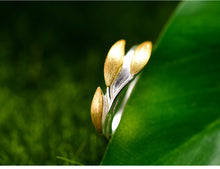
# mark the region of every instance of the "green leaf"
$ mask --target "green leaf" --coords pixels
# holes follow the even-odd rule
[[[76,165],[84,165],[82,163],[72,160],[68,159],[64,157],[58,156],[55,157],[58,159],[63,160],[69,163]]]
[[[191,2],[187,1],[180,4],[155,47],[150,60],[147,66],[144,70],[127,104],[119,126],[111,140],[102,162],[103,165],[115,164],[134,165],[138,164],[143,165],[160,165],[164,164],[169,165],[206,165],[210,164],[215,165],[220,164],[220,63],[220,23],[219,19],[220,13],[220,2]]]

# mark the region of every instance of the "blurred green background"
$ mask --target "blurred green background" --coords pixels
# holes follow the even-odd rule
[[[59,156],[87,165],[99,164],[107,146],[108,142],[102,135],[96,132],[90,119],[90,104],[95,91],[98,85],[105,91],[103,72],[103,67],[105,58],[109,49],[113,43],[122,38],[127,41],[126,47],[127,51],[131,46],[142,42],[148,40],[155,42],[164,26],[178,4],[178,2],[0,2],[0,18],[1,22],[0,27],[0,164],[32,164],[36,165],[43,164],[48,164],[52,165],[61,164],[74,164],[57,158]]]

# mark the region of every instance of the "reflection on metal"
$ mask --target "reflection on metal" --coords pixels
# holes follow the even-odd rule
[[[139,76],[137,76],[130,84],[127,90],[122,102],[118,111],[116,112],[112,122],[112,133],[114,133],[120,122],[122,114],[124,110],[126,104],[128,100],[135,85],[139,78]]]

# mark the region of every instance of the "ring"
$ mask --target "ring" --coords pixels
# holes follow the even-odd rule
[[[125,55],[125,40],[123,39],[116,42],[110,49],[107,55],[104,65],[104,76],[106,87],[106,94],[103,93],[100,87],[97,88],[92,100],[90,113],[93,124],[95,128],[98,132],[103,133],[109,140],[116,130],[119,124],[126,104],[135,85],[139,78],[139,73],[145,66],[148,62],[150,58],[152,49],[152,42],[146,41],[137,46],[133,46]]]

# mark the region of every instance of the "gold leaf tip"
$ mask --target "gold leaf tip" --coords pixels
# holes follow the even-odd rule
[[[151,56],[152,46],[152,42],[148,41],[146,41],[142,43],[138,46],[137,47],[134,52],[134,55],[132,59],[130,67],[131,69],[131,74],[134,75],[138,73],[142,70],[149,60],[150,56]]]
[[[126,41],[123,39],[122,39],[113,44],[113,45],[110,49],[107,55],[104,66],[104,75],[105,83],[107,87],[110,86],[113,81],[117,75],[119,73],[123,63],[123,58],[125,54],[125,47]]]
[[[101,128],[102,115],[103,111],[103,96],[102,91],[100,87],[99,86],[96,90],[95,95],[94,93],[93,99],[91,105],[91,117],[93,124],[97,131],[101,133],[102,129]]]

